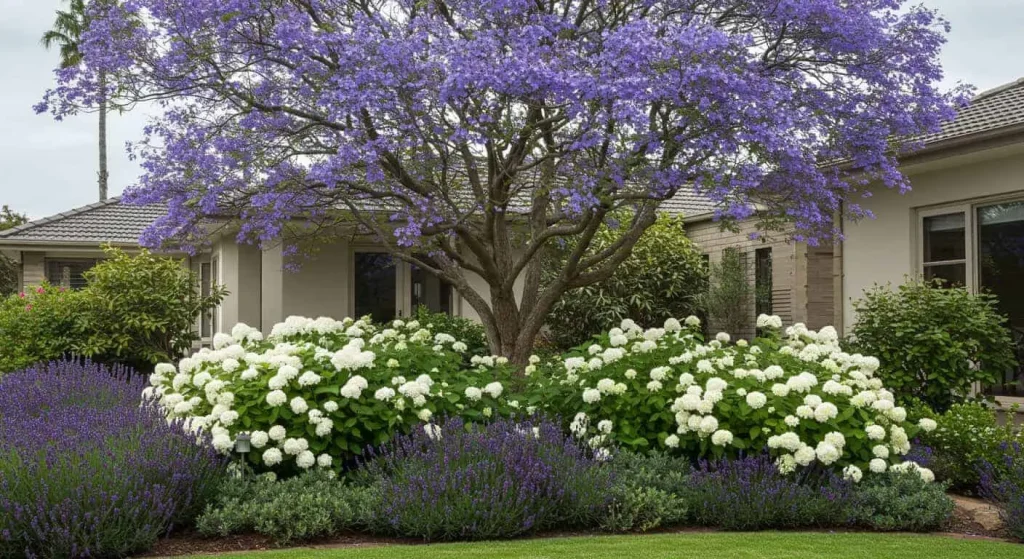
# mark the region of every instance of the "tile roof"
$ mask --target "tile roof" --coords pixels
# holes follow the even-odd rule
[[[57,245],[64,243],[101,245],[105,243],[126,244],[137,244],[144,230],[160,217],[166,214],[166,207],[160,204],[141,206],[122,204],[119,198],[112,198],[104,202],[99,202],[34,221],[0,232],[0,244],[35,243],[49,243]],[[689,189],[681,189],[674,198],[663,202],[662,209],[667,212],[691,217],[708,214],[714,210],[714,203]]]
[[[961,109],[955,119],[944,124],[941,132],[922,137],[926,145],[934,144],[1015,126],[1024,125],[1024,78],[979,94],[965,108]]]
[[[0,232],[0,243],[8,244],[22,242],[36,243],[41,242],[56,244],[69,243],[80,244],[84,243],[100,245],[105,243],[126,244],[137,244],[142,232],[157,219],[166,214],[166,207],[160,204],[140,206],[121,204],[119,198],[115,197],[103,202],[99,202],[40,219]]]

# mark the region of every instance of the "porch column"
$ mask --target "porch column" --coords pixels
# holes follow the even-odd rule
[[[264,334],[269,334],[274,325],[283,321],[284,293],[284,261],[281,246],[277,246],[261,251],[261,270],[260,274],[261,284],[261,328]]]

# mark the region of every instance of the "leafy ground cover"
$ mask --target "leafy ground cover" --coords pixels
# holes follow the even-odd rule
[[[416,545],[384,545],[373,547],[325,548],[299,548],[266,552],[220,555],[234,559],[399,559],[429,556],[435,559],[458,559],[583,558],[594,559],[632,557],[648,559],[725,558],[817,558],[827,556],[835,558],[872,559],[883,557],[909,557],[952,558],[985,557],[990,559],[1019,558],[1021,551],[1019,545],[989,540],[976,540],[937,536],[895,535],[848,533],[793,533],[761,532],[757,533],[699,533],[634,536],[604,536],[440,544],[427,547]]]

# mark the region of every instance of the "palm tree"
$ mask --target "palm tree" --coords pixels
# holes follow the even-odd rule
[[[41,39],[42,45],[48,49],[55,47],[59,48],[61,69],[79,65],[84,61],[79,48],[81,37],[88,24],[86,5],[86,0],[65,0],[69,5],[67,10],[58,10],[53,28],[46,32]],[[108,193],[107,136],[107,116],[106,73],[100,70],[98,77],[99,101],[98,105],[99,123],[99,171],[98,175],[99,197],[101,201],[106,200]]]

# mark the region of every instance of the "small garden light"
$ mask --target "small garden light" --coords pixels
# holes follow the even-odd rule
[[[247,454],[251,451],[251,441],[249,433],[240,433],[236,435],[234,448],[235,452],[239,454],[244,459]]]

